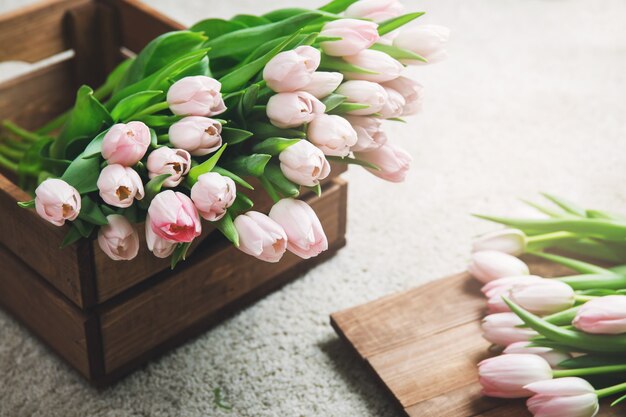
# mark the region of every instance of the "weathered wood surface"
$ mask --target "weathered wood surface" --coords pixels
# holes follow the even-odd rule
[[[485,301],[479,291],[480,285],[467,274],[463,273],[426,284],[422,286],[332,314],[331,323],[336,330],[369,366],[409,417],[468,417],[472,416],[509,417],[530,417],[522,400],[510,401],[481,397],[476,365],[479,361],[490,356],[489,343],[481,337],[480,320],[486,313]],[[560,276],[567,270],[542,262],[531,262],[531,272],[545,276]],[[606,403],[599,417],[623,415],[626,410],[626,406],[609,408]]]

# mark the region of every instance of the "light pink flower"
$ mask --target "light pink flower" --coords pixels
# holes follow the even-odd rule
[[[298,127],[313,120],[316,114],[322,114],[325,110],[325,105],[312,95],[306,92],[295,92],[291,93],[280,93],[272,96],[268,101],[266,111],[271,123],[280,128],[291,128]]]
[[[314,72],[312,75],[311,81],[301,89],[301,90],[309,93],[319,99],[326,97],[336,90],[343,80],[343,74],[338,72]]]
[[[578,329],[587,333],[596,334],[621,334],[626,333],[626,296],[622,295],[610,295],[591,300],[582,305],[579,309],[572,324]]]
[[[98,243],[101,249],[113,260],[131,260],[137,256],[139,248],[139,238],[137,233],[127,219],[123,216],[114,214],[107,216],[108,224],[100,227],[98,234]]]
[[[105,167],[100,173],[97,184],[101,198],[108,204],[116,207],[125,208],[129,207],[133,204],[134,200],[141,200],[144,196],[144,189],[142,181],[138,173],[130,167],[126,167],[118,164],[113,164]]]
[[[274,263],[279,261],[285,252],[287,247],[287,236],[283,228],[273,220],[264,214],[254,211],[250,211],[235,218],[234,224],[239,236],[239,249],[245,253],[264,261]]]
[[[226,177],[214,172],[209,172],[199,176],[197,181],[193,186],[191,190],[191,198],[195,205],[201,217],[209,221],[216,221],[222,218],[225,214],[227,209],[234,203],[236,196],[236,187],[234,181],[230,178]]]
[[[526,249],[526,235],[521,230],[515,229],[503,229],[481,235],[473,243],[472,251],[475,252],[489,250],[500,251],[514,256],[518,256],[524,253]]]
[[[35,208],[40,217],[57,226],[62,226],[66,220],[74,221],[77,218],[81,209],[81,197],[77,190],[63,180],[50,178],[42,182],[35,191]]]
[[[575,302],[575,292],[570,286],[560,281],[552,279],[543,279],[538,281],[514,285],[510,291],[510,299],[523,308],[535,314],[542,315],[552,314],[572,307]]]
[[[157,236],[172,242],[191,242],[193,239],[201,234],[201,222],[197,211],[191,199],[184,194],[170,190],[166,190],[158,194],[152,201],[148,210],[150,218],[150,226]]]
[[[401,115],[406,116],[415,114],[421,111],[423,102],[423,86],[420,84],[407,77],[401,76],[393,80],[383,83],[383,86],[387,88],[392,88],[403,96],[405,100],[405,104]]]
[[[318,217],[310,206],[303,201],[289,198],[281,200],[273,206],[268,216],[281,226],[285,231],[287,238],[287,250],[304,259],[311,258],[328,249],[328,241]]]
[[[308,139],[326,155],[344,157],[350,153],[350,148],[357,143],[357,134],[348,121],[340,116],[335,115],[319,114],[308,124],[307,135]]]
[[[385,104],[379,113],[384,118],[397,118],[403,115],[404,109],[406,102],[403,95],[394,89],[386,87],[385,88],[388,98]]]
[[[525,323],[514,313],[506,312],[487,315],[482,322],[483,337],[490,342],[496,345],[507,346],[516,342],[527,341],[538,335],[534,330],[523,327],[517,327]]]
[[[149,129],[143,122],[133,121],[126,124],[120,123],[113,125],[104,136],[101,151],[103,158],[107,160],[109,164],[119,164],[125,166],[130,166],[134,165],[143,158],[151,142],[151,137]]]
[[[177,243],[175,242],[164,239],[157,235],[152,229],[149,215],[147,215],[145,223],[145,234],[147,246],[150,251],[158,258],[166,258],[172,254],[176,247]]]
[[[263,71],[263,78],[270,89],[276,92],[292,92],[300,90],[311,83],[314,71],[317,69],[320,63],[320,53],[318,49],[305,45],[300,46],[293,50],[285,51],[278,54],[267,63]]]
[[[552,368],[556,367],[562,362],[573,357],[567,352],[556,350],[551,348],[539,346],[532,346],[529,342],[523,341],[514,343],[506,347],[503,352],[505,354],[532,354],[540,356],[548,362]]]
[[[345,82],[339,86],[336,92],[347,97],[346,101],[349,103],[357,103],[367,105],[370,107],[362,109],[350,111],[348,114],[353,115],[370,115],[379,112],[383,107],[387,101],[388,98],[387,93],[381,85],[373,82],[358,80],[354,80]]]
[[[379,168],[379,170],[365,168],[371,173],[378,177],[391,182],[402,182],[405,180],[412,158],[405,150],[388,142],[382,146],[374,150],[366,152],[355,152],[355,157],[360,160],[373,164]]]
[[[357,143],[350,149],[355,152],[365,152],[372,151],[379,148],[387,142],[387,137],[382,128],[382,120],[379,118],[363,116],[349,116],[344,116],[347,121],[348,120],[357,134]]]
[[[511,255],[502,252],[490,250],[473,252],[471,262],[468,268],[468,272],[479,281],[484,283],[506,277],[527,275],[530,273],[527,265],[521,260]]]
[[[446,59],[448,55],[446,47],[450,36],[450,31],[447,27],[436,25],[420,25],[401,30],[397,37],[393,41],[393,45],[400,48],[409,50],[423,57],[430,63],[435,63]],[[425,62],[414,60],[402,60],[403,63],[421,65]]]
[[[593,386],[583,379],[574,377],[567,377],[547,380],[530,383],[523,388],[535,394],[527,402],[527,406],[530,412],[536,417],[592,417],[596,416],[599,410],[598,397]]]
[[[299,185],[311,187],[316,186],[322,180],[328,176],[331,169],[329,164],[322,151],[306,140],[300,140],[300,141],[288,147],[279,154],[280,166],[282,172],[289,180]]]
[[[521,285],[530,284],[536,282],[541,282],[543,278],[533,275],[521,275],[519,276],[511,276],[497,279],[487,283],[482,289],[483,293],[487,296],[488,300],[487,304],[489,313],[507,312],[511,310],[501,297],[505,296],[510,297],[510,290],[517,285]]]
[[[536,355],[528,354],[508,354],[486,359],[479,363],[479,381],[483,388],[483,394],[487,396],[503,398],[520,398],[529,397],[531,392],[524,388],[529,384],[540,381],[551,380],[553,376],[551,367],[544,359]]]
[[[186,150],[192,155],[197,156],[202,156],[214,152],[222,146],[222,136],[221,138],[222,126],[218,121],[205,117],[193,116],[189,116],[171,125],[169,129],[169,138],[170,142],[174,147]]]
[[[345,13],[346,17],[355,18],[369,19],[375,22],[381,22],[401,15],[404,10],[404,6],[397,0],[361,0],[352,4],[346,9]]]
[[[363,80],[380,83],[390,81],[399,77],[404,69],[403,64],[383,52],[369,49],[359,52],[358,54],[344,57],[344,60],[353,65],[375,72],[375,74],[371,74],[356,72],[345,72],[345,78],[352,80]]]
[[[147,168],[149,172],[149,177],[152,178],[164,174],[172,174],[165,181],[163,185],[166,187],[174,187],[180,184],[184,177],[189,172],[191,165],[191,156],[185,149],[174,149],[163,146],[151,152],[148,157],[147,162]]]
[[[167,93],[167,102],[171,111],[176,115],[191,116],[214,116],[223,113],[226,109],[221,93],[221,83],[210,77],[197,75],[199,76],[189,76],[176,81],[169,89]]]
[[[372,46],[380,37],[378,33],[378,26],[376,23],[357,19],[339,19],[325,24],[319,36],[328,37],[338,37],[342,39],[334,41],[321,42],[320,46],[325,54],[332,56],[347,56],[356,54]]]

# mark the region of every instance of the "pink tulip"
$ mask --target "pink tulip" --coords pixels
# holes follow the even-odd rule
[[[339,86],[336,92],[347,97],[346,101],[349,103],[357,103],[367,105],[369,107],[362,109],[354,110],[347,113],[351,115],[370,115],[379,112],[384,106],[388,99],[387,93],[381,85],[372,82],[359,80],[352,80],[344,83]]]
[[[322,180],[328,176],[331,170],[330,165],[324,155],[323,152],[306,140],[302,140],[285,149],[279,154],[280,166],[282,172],[289,180],[299,185],[311,187],[316,186]]]
[[[599,410],[598,396],[593,386],[583,379],[575,377],[567,377],[547,380],[530,383],[523,388],[535,394],[527,402],[527,407],[534,417],[592,417],[596,416]]]
[[[338,19],[325,24],[320,33],[321,37],[337,37],[342,39],[334,41],[321,42],[320,45],[324,53],[330,56],[348,56],[356,54],[370,47],[379,40],[378,27],[377,23],[356,19]]]
[[[234,203],[236,196],[236,187],[234,181],[217,173],[209,172],[199,176],[197,181],[193,186],[191,190],[191,198],[195,205],[201,217],[209,221],[216,221],[222,218],[225,214],[227,209]]]
[[[63,180],[50,178],[42,182],[35,191],[35,208],[40,217],[57,226],[62,226],[66,220],[74,221],[77,218],[81,209],[81,197],[77,190]]]
[[[531,392],[524,388],[529,384],[540,381],[551,380],[553,376],[551,367],[544,359],[536,355],[528,354],[507,354],[486,359],[479,363],[479,381],[482,386],[484,395],[492,397],[507,398],[522,398],[531,396]]]
[[[540,356],[549,363],[552,368],[556,367],[562,362],[573,357],[567,352],[556,350],[551,348],[538,346],[532,346],[529,342],[523,341],[514,343],[506,347],[503,352],[505,354],[532,354]]]
[[[308,139],[326,155],[344,157],[350,153],[350,148],[357,143],[357,134],[348,121],[340,116],[335,115],[319,114],[308,124],[307,135]]]
[[[186,150],[192,155],[197,156],[202,156],[214,152],[222,146],[222,139],[221,135],[222,129],[222,125],[217,121],[209,118],[196,116],[189,116],[171,125],[169,129],[169,138],[170,142],[174,147]]]
[[[401,116],[405,116],[412,115],[417,113],[422,110],[423,96],[423,86],[420,84],[407,77],[401,76],[393,80],[384,83],[383,87],[393,89],[399,93],[404,97],[405,103]]]
[[[626,296],[622,295],[610,295],[590,300],[580,307],[572,324],[578,329],[587,333],[596,334],[621,334],[626,333]]]
[[[344,60],[353,65],[375,72],[375,74],[360,73],[354,72],[345,72],[345,78],[352,80],[363,80],[380,83],[390,81],[400,76],[404,68],[402,64],[384,52],[369,49],[359,52],[358,54],[344,57]]]
[[[169,89],[167,93],[167,102],[171,111],[176,115],[189,116],[214,116],[223,113],[226,109],[221,93],[221,83],[213,78],[205,76],[190,76],[181,79],[174,83]]]
[[[558,280],[544,279],[539,281],[514,285],[510,291],[510,299],[523,308],[535,314],[542,315],[552,314],[572,307],[575,302],[575,291],[568,285]]]
[[[147,215],[145,223],[145,234],[147,246],[150,251],[158,258],[166,258],[172,254],[176,247],[177,243],[162,238],[157,235],[152,229],[149,215]]]
[[[388,142],[377,149],[367,152],[356,152],[355,157],[360,160],[373,164],[379,168],[379,170],[367,168],[368,171],[382,179],[392,182],[402,182],[405,180],[412,158],[406,151]]]
[[[350,149],[355,152],[368,152],[379,148],[387,142],[387,137],[382,128],[382,122],[380,118],[361,116],[345,116],[345,119],[348,120],[357,134],[357,143]]]
[[[291,93],[280,93],[273,96],[268,100],[266,112],[271,123],[280,128],[291,128],[298,127],[313,120],[316,114],[322,114],[325,110],[325,105],[312,95],[306,92],[295,92]]]
[[[158,194],[152,201],[148,210],[150,218],[150,226],[157,236],[172,242],[191,242],[193,239],[201,234],[201,222],[197,211],[191,199],[184,194],[170,190],[166,190]]]
[[[406,102],[402,94],[395,90],[394,89],[385,87],[387,94],[388,98],[385,104],[379,113],[380,113],[381,117],[388,119],[391,118],[397,118],[402,116]]]
[[[474,252],[472,255],[472,260],[468,268],[468,272],[479,281],[484,283],[506,277],[527,275],[530,273],[527,265],[522,261],[516,257],[502,252],[489,250]]]
[[[450,35],[450,31],[447,27],[435,25],[420,25],[401,30],[399,34],[393,41],[393,45],[400,48],[409,50],[423,57],[430,63],[435,63],[446,59],[448,55],[446,48]],[[402,60],[403,63],[420,65],[425,63],[415,60]]]
[[[259,212],[254,211],[250,211],[235,218],[234,224],[239,236],[239,249],[245,253],[264,261],[274,263],[279,261],[285,252],[287,247],[287,236],[283,228],[277,223],[269,217]]]
[[[496,345],[503,346],[507,346],[516,342],[527,341],[539,334],[533,330],[519,326],[525,324],[515,313],[506,312],[487,315],[482,322],[483,337],[490,342]]]
[[[107,216],[108,224],[101,227],[98,233],[98,243],[103,252],[109,256],[112,260],[131,260],[137,256],[139,248],[139,238],[137,233],[127,219],[123,216],[114,214]]]
[[[312,75],[311,81],[301,89],[301,90],[309,93],[319,99],[326,97],[336,90],[343,80],[343,74],[338,72],[314,72]]]
[[[352,4],[346,9],[345,14],[347,17],[354,18],[368,19],[378,23],[401,15],[404,10],[404,6],[397,0],[361,0]]]
[[[320,54],[319,50],[310,46],[300,46],[295,49],[279,53],[267,63],[263,71],[263,78],[270,89],[276,92],[292,92],[300,90],[311,83],[313,74],[320,64]]]
[[[525,285],[543,281],[543,278],[533,275],[521,275],[519,276],[511,276],[497,279],[486,284],[482,289],[488,300],[487,304],[489,313],[507,312],[511,310],[501,297],[505,296],[510,297],[510,290],[517,285]]]
[[[150,178],[165,174],[170,174],[163,184],[166,187],[174,187],[180,184],[184,177],[189,172],[191,165],[191,156],[185,149],[174,149],[163,146],[155,150],[148,155],[147,166]]]
[[[518,256],[524,253],[526,249],[526,235],[521,230],[513,229],[502,229],[482,235],[473,242],[472,252],[490,250],[503,252],[514,256]]]
[[[116,164],[105,166],[100,173],[97,184],[101,198],[109,205],[122,208],[126,208],[131,206],[135,200],[141,200],[144,196],[144,189],[142,181],[138,173],[131,168]]]
[[[103,158],[107,160],[109,164],[119,164],[125,166],[132,166],[142,159],[146,152],[151,142],[151,135],[148,127],[142,122],[135,121],[125,124],[119,123],[112,126],[105,135],[103,139],[101,151]]]
[[[287,249],[291,252],[300,257],[306,259],[313,257],[328,249],[328,241],[318,217],[310,206],[303,201],[289,198],[281,200],[273,206],[268,216],[281,226],[284,230],[287,237]]]

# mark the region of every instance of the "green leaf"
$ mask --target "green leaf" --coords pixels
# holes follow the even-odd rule
[[[284,8],[271,11],[261,16],[266,19],[272,22],[276,22],[280,21],[285,20],[294,16],[299,15],[310,12],[310,9],[300,8]]]
[[[327,113],[338,107],[340,105],[346,101],[347,97],[339,94],[333,93],[332,93],[326,97],[322,100],[321,99],[322,103],[326,106],[326,111]]]
[[[252,200],[243,194],[238,192],[236,196],[235,200],[229,209],[229,212],[234,213],[242,213],[247,211],[252,208],[254,204]]]
[[[86,159],[101,155],[102,146],[103,140],[105,136],[109,129],[107,129],[96,136],[87,146],[83,152],[79,157]]]
[[[258,84],[253,84],[246,89],[240,99],[238,107],[239,116],[244,122],[247,117],[252,111],[257,101],[260,88]]]
[[[97,204],[87,195],[84,195],[81,200],[81,209],[78,217],[82,220],[89,223],[100,226],[108,224],[106,217]]]
[[[190,170],[187,179],[187,183],[191,186],[197,182],[200,175],[210,172],[213,170],[227,146],[227,144],[223,144],[221,148],[214,153],[211,157],[201,164],[197,165]]]
[[[352,103],[344,102],[334,107],[331,111],[327,111],[327,113],[332,114],[344,114],[353,111],[365,109],[369,108],[370,106],[366,104],[356,103]]]
[[[321,187],[321,183],[320,185],[319,183],[312,187],[308,187],[310,190],[314,192],[317,197],[320,197],[322,193]]]
[[[370,49],[379,51],[385,53],[391,57],[397,60],[415,60],[427,63],[427,61],[425,58],[409,50],[397,47],[392,45],[388,45],[377,43],[370,47]]]
[[[78,190],[80,194],[84,194],[98,190],[97,186],[97,182],[100,172],[100,157],[95,157],[101,153],[102,141],[107,131],[103,131],[90,142],[83,153],[74,160],[60,178]]]
[[[174,250],[171,257],[171,269],[173,270],[179,262],[185,260],[187,255],[188,250],[191,245],[191,242],[184,243],[179,243]]]
[[[149,127],[150,137],[150,146],[154,149],[158,148],[159,146],[159,142],[158,137],[154,129],[150,128]]]
[[[242,22],[232,21],[216,18],[209,18],[199,22],[190,27],[190,30],[196,32],[203,32],[211,41],[223,35],[243,29],[247,28]]]
[[[228,240],[232,242],[235,247],[239,247],[239,236],[237,231],[234,225],[233,219],[229,210],[223,218],[216,222],[216,226]]]
[[[531,251],[533,252],[528,252],[533,255],[565,266],[571,269],[580,273],[592,273],[611,274],[613,273],[609,270],[601,267],[590,263],[567,257],[555,254],[540,252]]]
[[[95,224],[79,219],[75,219],[72,223],[78,230],[82,237],[87,238],[89,238],[91,235],[96,226]]]
[[[333,0],[325,5],[318,9],[324,11],[331,13],[340,13],[346,10],[347,8],[358,0]]]
[[[119,87],[123,78],[124,78],[127,71],[132,64],[136,58],[128,58],[119,64],[118,64],[108,76],[104,84],[95,91],[94,94],[98,99],[102,100],[106,96],[110,95],[110,93],[116,91]],[[99,94],[102,90],[106,94]]]
[[[545,197],[552,202],[561,208],[565,211],[573,215],[581,217],[586,217],[586,210],[571,202],[565,199],[546,193],[542,193],[544,197]]]
[[[623,395],[611,403],[611,407],[612,407],[626,400],[626,394],[624,395]]]
[[[302,139],[306,137],[306,133],[300,130],[294,129],[282,129],[275,126],[270,123],[260,122],[253,122],[249,124],[249,129],[254,132],[254,137],[260,139],[264,139],[270,137],[296,138],[300,138]]]
[[[350,64],[339,57],[328,56],[328,55],[321,53],[321,62],[318,70],[327,71],[334,71],[344,73],[368,74],[372,75],[379,74],[375,71],[371,70]]]
[[[605,211],[589,209],[590,210],[586,210],[586,216],[590,218],[596,218],[614,220],[626,220],[626,217],[623,216],[618,214],[612,213]]]
[[[285,177],[281,170],[279,166],[270,164],[266,167],[264,175],[275,187],[281,194],[287,197],[295,198],[299,195],[300,191],[299,192],[300,187]]]
[[[78,241],[83,238],[83,236],[75,225],[72,224],[68,232],[64,238],[60,246],[60,248],[64,248]]]
[[[425,12],[413,12],[415,13],[410,13],[393,18],[380,23],[378,29],[379,35],[384,35],[393,31],[397,29],[419,17],[425,14]]]
[[[253,151],[258,153],[262,153],[274,156],[279,154],[290,146],[291,146],[297,143],[303,139],[289,139],[277,137],[271,137],[257,144],[253,147]]]
[[[259,177],[263,174],[266,165],[271,158],[271,155],[265,154],[254,154],[246,156],[240,156],[231,161],[225,167],[239,175],[249,175]]]
[[[343,157],[333,156],[326,156],[326,159],[329,161],[346,164],[350,164],[362,166],[369,169],[380,171],[380,167],[376,165],[366,161],[360,160],[356,158]]]
[[[149,90],[145,91],[139,92],[122,99],[112,110],[111,115],[114,121],[126,121],[138,112],[154,102],[155,98],[163,96],[163,91],[157,90]]]
[[[147,209],[150,205],[151,202],[161,190],[165,181],[173,174],[166,173],[154,177],[144,186],[145,194],[143,199],[138,202],[141,208]]]
[[[227,177],[231,179],[237,184],[241,186],[250,190],[254,190],[254,187],[243,179],[237,175],[223,168],[217,166],[215,167],[214,167],[212,171],[218,173],[223,176]]]
[[[184,116],[174,116],[152,115],[146,115],[138,118],[138,120],[142,121],[148,126],[155,129],[162,128],[167,128],[178,121],[180,121]]]
[[[247,14],[239,14],[230,19],[231,22],[237,22],[242,24],[247,27],[252,27],[259,26],[267,24],[272,23],[272,21],[264,17]]]
[[[223,141],[231,145],[237,144],[246,140],[252,137],[253,133],[249,131],[235,128],[223,127],[221,135]]]
[[[22,208],[34,208],[35,206],[35,201],[33,198],[33,200],[22,202],[18,202],[17,205]]]

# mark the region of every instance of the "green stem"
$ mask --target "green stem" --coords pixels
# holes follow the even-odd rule
[[[578,302],[583,303],[587,302],[596,298],[599,298],[596,296],[590,296],[580,295],[576,295],[575,297],[575,301]]]
[[[577,239],[577,235],[569,232],[558,231],[560,232],[554,232],[546,233],[534,236],[527,237],[527,245],[528,251],[536,251],[552,246],[556,243],[563,241],[565,241]]]
[[[4,120],[2,123],[3,127],[19,137],[32,142],[38,141],[40,138],[40,136],[27,130],[22,128],[16,124],[9,120]]]
[[[5,158],[4,156],[0,155],[0,167],[1,167],[13,173],[17,173],[18,169],[18,164],[15,163]]]
[[[281,198],[277,192],[274,187],[265,176],[260,176],[259,178],[263,187],[271,198],[276,203],[281,200]]]
[[[0,154],[1,154],[6,157],[16,161],[20,161],[23,157],[24,153],[18,150],[14,149],[11,148],[3,144],[1,145],[0,146]]]
[[[606,289],[613,290],[617,290],[626,288],[626,276],[613,273],[609,274],[586,274],[569,276],[556,278],[556,279],[569,285],[575,290]]]
[[[162,135],[157,135],[157,142],[160,143],[168,143],[169,141],[169,134],[160,134]]]
[[[128,119],[132,119],[133,120],[139,117],[148,115],[156,113],[165,110],[169,108],[169,103],[168,105],[167,101],[163,101],[150,106],[132,116],[132,117]]]
[[[559,326],[565,325],[569,325],[574,319],[580,307],[581,306],[578,306],[559,312],[543,317],[546,322]]]
[[[611,373],[617,373],[626,371],[626,363],[621,365],[611,365],[595,367],[591,367],[575,369],[559,370],[554,370],[552,375],[556,378],[576,376],[580,376],[599,375]]]
[[[541,252],[529,251],[527,252],[533,255],[545,259],[546,259],[565,266],[578,272],[583,273],[606,273],[610,274],[613,272],[609,270],[590,263],[585,262],[575,259],[559,255]]]
[[[626,382],[609,387],[607,387],[602,389],[596,390],[596,394],[599,398],[603,398],[609,396],[622,392],[626,391]]]
[[[5,144],[11,148],[19,150],[24,151],[28,150],[32,144],[28,143],[22,142],[18,140],[10,138],[5,138],[1,140],[5,143]]]

